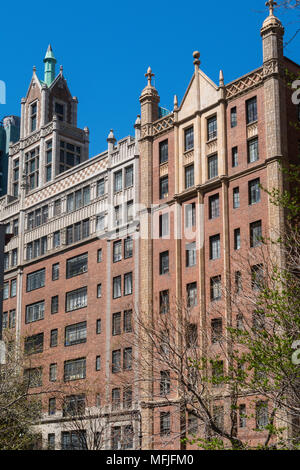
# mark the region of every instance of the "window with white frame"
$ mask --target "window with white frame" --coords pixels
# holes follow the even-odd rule
[[[83,308],[87,306],[87,287],[83,287],[66,293],[66,311],[68,312]]]

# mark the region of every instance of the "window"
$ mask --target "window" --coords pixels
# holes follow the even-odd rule
[[[40,288],[45,286],[45,269],[41,269],[41,270],[36,271],[27,275],[27,292],[29,292]]]
[[[57,263],[52,265],[52,281],[58,280],[59,278],[59,263]]]
[[[16,278],[15,280],[14,278],[11,282],[10,287],[10,297],[12,297],[12,298],[16,296],[17,282]]]
[[[113,261],[114,263],[120,261],[122,258],[122,240],[118,240],[113,243]]]
[[[216,343],[221,340],[222,336],[222,319],[218,318],[219,319],[213,319],[211,322],[211,328],[212,340],[211,338],[212,343]]]
[[[102,285],[101,283],[97,285],[97,298],[101,298],[102,294]]]
[[[34,132],[36,130],[37,124],[37,102],[31,104],[30,109],[30,132]]]
[[[133,255],[133,239],[129,237],[127,237],[124,241],[124,258],[127,259],[132,257]]]
[[[132,332],[132,310],[126,310],[124,311],[123,322],[123,327],[124,333]]]
[[[237,109],[238,108],[234,107],[232,108],[231,108],[230,112],[231,124],[231,128],[233,128],[237,126]]]
[[[218,234],[219,235],[212,236],[209,238],[210,244],[210,259],[213,260],[220,258],[220,235]]]
[[[121,369],[121,349],[112,351],[112,373],[115,373],[120,371]]]
[[[3,312],[2,315],[2,328],[4,329],[8,328],[8,312]]]
[[[60,103],[56,102],[55,103],[55,113],[58,119],[58,120],[63,121],[64,119],[64,105]]]
[[[28,355],[35,354],[43,352],[44,337],[44,333],[38,333],[40,334],[33,335],[25,338],[24,345],[24,353]]]
[[[120,388],[116,388],[112,389],[112,410],[114,411],[119,409],[120,407],[120,402],[121,404],[120,397]]]
[[[160,412],[160,435],[162,436],[171,434],[170,433],[170,412]]]
[[[77,289],[70,292],[66,293],[66,310],[67,312],[75,310],[86,307],[87,305],[87,287],[82,287],[84,288]]]
[[[55,435],[54,433],[50,433],[49,435],[48,433],[48,443],[47,450],[55,450]]]
[[[260,202],[260,178],[258,178],[251,181],[249,181],[248,185],[249,201],[249,205],[252,205],[257,203]]]
[[[168,371],[161,371],[160,374],[160,396],[164,396],[169,394],[170,392],[171,381],[170,380],[170,372]]]
[[[128,201],[126,205],[126,219],[127,223],[133,221],[133,201]]]
[[[43,207],[29,213],[28,212],[27,219],[27,229],[30,230],[41,225],[42,224],[46,223],[48,220],[48,205],[43,206]]]
[[[191,228],[195,226],[196,222],[196,210],[195,203],[190,203],[192,204],[186,204],[185,207],[185,227],[187,228]]]
[[[103,214],[97,215],[96,220],[96,231],[103,231],[105,228],[105,213],[101,213]]]
[[[51,314],[55,314],[58,313],[59,303],[59,299],[58,295],[51,297]]]
[[[113,299],[115,299],[121,297],[121,276],[117,276],[113,278]]]
[[[209,218],[212,219],[219,217],[220,213],[220,207],[219,198],[219,194],[215,194],[217,195],[210,196],[209,199]]]
[[[65,346],[70,346],[78,344],[85,343],[86,342],[87,334],[87,323],[86,321],[70,325],[65,327]]]
[[[54,415],[56,412],[56,398],[50,398],[49,401],[48,410],[48,414],[50,415]]]
[[[27,261],[45,254],[47,251],[47,236],[45,236],[41,238],[27,244],[26,250],[27,256]]]
[[[160,199],[164,199],[164,198],[168,197],[168,176],[163,176],[165,177],[161,177],[159,181],[160,181]]]
[[[185,152],[194,148],[194,130],[192,126],[184,131],[184,136],[185,148]]]
[[[133,186],[133,165],[131,165],[125,168],[125,188],[129,188],[129,187]]]
[[[252,98],[246,101],[246,110],[247,124],[257,121],[257,98],[255,97]]]
[[[100,262],[102,262],[102,249],[98,249],[97,252],[97,260],[98,264]]]
[[[114,172],[114,191],[115,193],[121,191],[122,189],[122,170],[121,170]]]
[[[167,237],[169,234],[169,214],[167,213],[163,214],[160,214],[159,217],[159,234],[160,238]]]
[[[128,295],[132,294],[133,289],[132,276],[132,272],[124,274],[124,295]]]
[[[60,246],[60,231],[56,231],[55,233],[54,231],[53,238],[53,248],[56,248]]]
[[[232,166],[233,168],[238,166],[238,147],[233,147],[232,150]]]
[[[239,427],[242,428],[246,428],[246,418],[247,420],[246,411],[246,405],[244,404],[240,404],[239,407]]]
[[[29,323],[41,320],[44,318],[44,310],[45,308],[44,301],[41,301],[36,303],[29,305],[26,306],[26,310],[25,323]]]
[[[119,205],[114,207],[114,222],[115,226],[117,226],[122,224],[122,213]]]
[[[238,314],[236,317],[236,328],[241,331],[245,330],[244,329],[244,318],[243,314]]]
[[[235,209],[240,207],[240,198],[239,187],[237,187],[233,189],[233,208]]]
[[[257,429],[261,429],[268,425],[269,424],[268,411],[268,402],[264,401],[259,401],[261,402],[256,403],[256,427]]]
[[[101,369],[101,356],[99,355],[97,356],[96,357],[95,370],[98,371]]]
[[[207,139],[208,141],[216,138],[217,136],[217,118],[215,115],[207,120]]]
[[[45,181],[47,182],[51,181],[52,173],[52,140],[46,142],[46,156],[45,177]]]
[[[262,244],[262,224],[261,220],[259,221],[257,221],[250,224],[250,247],[256,247]]]
[[[4,253],[4,270],[10,269],[9,268],[9,253]]]
[[[14,236],[17,236],[19,232],[19,221],[20,220],[16,219],[14,220],[13,221],[13,225],[12,232]]]
[[[49,374],[49,381],[51,381],[53,382],[57,380],[57,365],[56,363],[52,363],[51,365],[50,363]]]
[[[67,260],[66,265],[66,270],[67,276],[66,274],[67,279],[84,273],[87,272],[88,268],[88,253],[84,253],[86,254],[79,255],[70,259]]]
[[[9,295],[9,283],[7,282],[6,281],[3,285],[3,300],[4,300],[8,299]]]
[[[236,293],[237,293],[241,292],[242,288],[242,278],[241,273],[240,271],[236,271],[235,274],[235,289]]]
[[[12,310],[10,310],[9,315],[9,328],[15,328],[16,324],[16,310],[14,309]]]
[[[31,190],[35,189],[39,184],[39,147],[36,147],[36,148],[25,154],[25,172],[27,177],[28,183],[28,189]]]
[[[113,426],[111,430],[111,449],[114,450],[120,450],[121,448],[121,427],[119,426]]]
[[[124,348],[123,353],[123,369],[126,370],[131,370],[132,368],[132,348],[130,347],[126,348]]]
[[[100,179],[97,183],[97,197],[103,196],[105,193],[105,181],[103,177],[102,179]]]
[[[42,368],[40,367],[36,367],[38,368],[34,368],[26,369],[24,371],[24,379],[27,383],[29,388],[33,388],[42,386]]]
[[[223,361],[217,360],[219,361],[215,361],[212,365],[212,380],[213,386],[220,386],[222,383],[224,375],[224,366]]]
[[[116,312],[118,313],[114,313],[112,317],[112,334],[113,336],[122,334],[121,333],[121,312]]]
[[[86,434],[86,430],[81,430],[79,431],[65,431],[61,433],[61,450],[87,450]]]
[[[186,267],[191,267],[196,265],[196,242],[192,242],[192,243],[186,245]]]
[[[218,406],[213,406],[213,419],[217,427],[222,430],[224,429],[224,407],[221,405],[216,405]]]
[[[65,397],[64,399],[63,406],[63,417],[70,416],[70,417],[78,415],[83,415],[85,411],[86,401],[86,399],[85,394],[73,394],[75,395],[70,395]]]
[[[58,343],[58,329],[53,329],[52,331],[51,329],[50,338],[50,347],[56,347]]]
[[[160,313],[163,314],[167,314],[169,311],[169,290],[165,290],[160,292]]]
[[[166,140],[159,143],[159,163],[162,164],[167,162],[168,160],[168,140]]]
[[[96,322],[96,334],[100,334],[101,332],[101,319],[97,319]]]
[[[190,413],[188,413],[188,434],[195,435],[198,433],[198,420],[197,416],[193,415],[190,411]]]
[[[251,267],[251,271],[252,287],[253,290],[260,290],[263,286],[263,282],[264,278],[263,273],[263,266],[262,264],[258,264]]]
[[[89,235],[89,219],[86,219],[73,225],[67,227],[66,243],[67,245],[80,241],[80,240],[88,237]]]
[[[86,359],[84,358],[78,358],[80,359],[76,359],[65,361],[64,364],[64,381],[70,381],[74,380],[83,379],[86,377]]]
[[[240,250],[241,246],[241,239],[240,228],[238,228],[234,230],[234,249],[236,250]]]
[[[61,214],[61,201],[62,200],[58,199],[54,201],[54,205],[53,214],[55,216],[57,216]]]
[[[211,292],[210,296],[210,300],[212,301],[216,301],[221,299],[221,276],[215,276],[210,279],[210,292]]]
[[[13,249],[12,252],[11,263],[12,267],[17,265],[18,259],[18,252],[17,248],[15,249]]]
[[[197,305],[197,284],[198,283],[195,282],[187,284],[187,305],[190,309],[191,308]]]
[[[185,187],[186,189],[194,186],[194,164],[185,167]]]
[[[247,146],[248,144],[248,163],[252,163],[258,160],[259,160],[259,153],[258,142],[258,138],[254,138],[256,139],[249,140]]]
[[[217,177],[218,175],[218,157],[217,155],[213,155],[209,157],[208,158],[208,179],[212,179]]]
[[[160,275],[165,274],[169,272],[169,251],[164,252],[160,253]]]
[[[60,156],[59,173],[61,173],[71,168],[80,163],[81,150],[81,146],[76,146],[70,143],[65,142],[61,140],[60,143]]]
[[[126,386],[125,388],[124,386],[123,397],[123,408],[126,409],[130,409],[132,406],[132,386]]]
[[[17,198],[18,197],[19,187],[19,182],[18,184],[19,176],[19,159],[15,159],[13,162],[13,196]]]

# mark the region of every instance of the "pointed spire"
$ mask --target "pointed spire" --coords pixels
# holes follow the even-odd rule
[[[174,95],[174,110],[177,110],[178,108],[178,100],[177,95]]]
[[[56,60],[53,53],[52,49],[51,44],[49,44],[44,60],[45,66],[44,77],[44,81],[48,87],[49,87],[54,80],[55,78],[55,65],[57,61]]]
[[[200,59],[200,52],[198,51],[194,51],[193,56],[195,60],[194,61],[195,71],[199,70],[200,62],[201,64]]]
[[[224,87],[224,77],[223,72],[224,71],[220,70],[219,77],[219,87]]]

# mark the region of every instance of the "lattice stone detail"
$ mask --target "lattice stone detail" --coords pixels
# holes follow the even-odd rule
[[[264,77],[264,72],[262,68],[257,71],[250,74],[238,80],[233,83],[226,86],[226,98],[229,99],[234,97],[262,83],[262,81]]]
[[[160,133],[173,127],[174,119],[174,114],[169,114],[171,115],[166,116],[153,124],[153,135],[156,135]]]

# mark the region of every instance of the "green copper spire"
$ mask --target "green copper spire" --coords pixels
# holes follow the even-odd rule
[[[56,62],[57,62],[55,58],[50,44],[49,44],[44,60],[45,66],[44,77],[44,81],[48,87],[49,87],[54,80],[55,78],[55,66]]]

